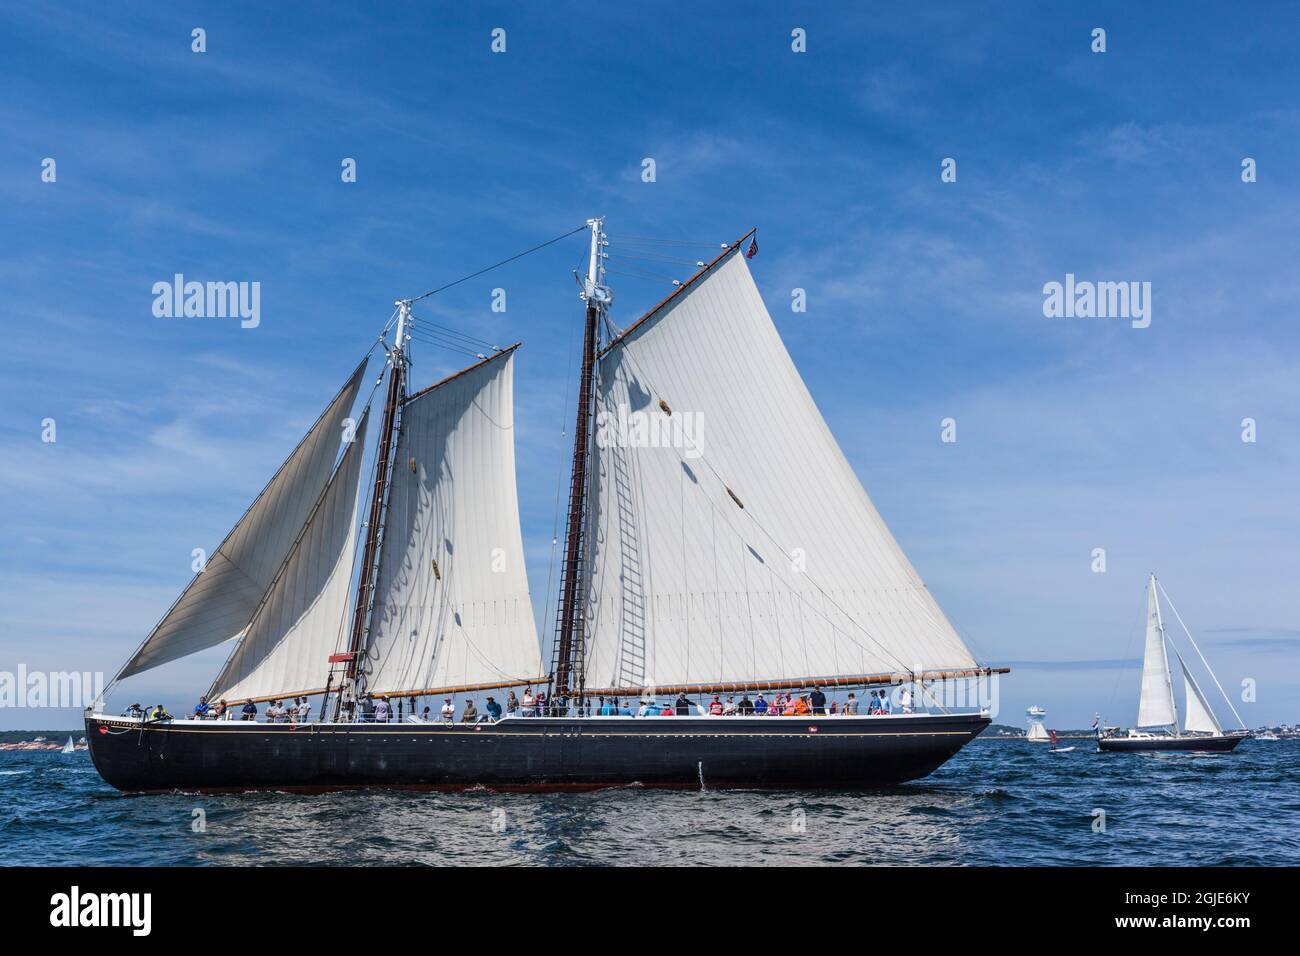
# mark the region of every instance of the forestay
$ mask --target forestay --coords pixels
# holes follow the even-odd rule
[[[356,399],[366,364],[364,360],[279,470],[157,626],[117,675],[116,681],[216,645],[242,634],[280,569],[333,471],[342,438],[344,423]]]
[[[513,395],[513,350],[506,350],[408,399],[403,407],[381,550],[377,596],[364,668],[364,689],[375,694],[408,694],[428,689],[537,679],[543,671],[525,571],[516,494]]]
[[[214,683],[210,699],[233,702],[316,693],[325,687],[329,670],[328,657],[340,644],[353,578],[356,531],[356,507],[360,472],[364,451],[367,412],[300,538],[241,641]]]
[[[737,245],[691,285],[614,341],[600,359],[593,500],[589,510],[585,665],[586,687],[638,687],[788,679],[825,675],[900,674],[975,667],[974,660],[885,525],[836,442],[787,353]]]

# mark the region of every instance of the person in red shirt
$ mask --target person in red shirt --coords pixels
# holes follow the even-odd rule
[[[711,716],[722,716],[723,712],[723,707],[719,696],[715,696],[710,705],[709,712]]]

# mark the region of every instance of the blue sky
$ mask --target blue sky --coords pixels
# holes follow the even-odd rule
[[[1300,338],[1295,325],[1300,115],[1292,6],[1255,4],[1248,15],[1220,4],[939,4],[846,12],[840,4],[613,5],[299,4],[87,4],[5,4],[0,10],[0,215],[7,253],[0,262],[0,525],[0,668],[115,670],[188,580],[191,549],[214,547],[373,340],[398,296],[416,294],[604,214],[614,243],[612,267],[660,277],[611,276],[623,325],[692,269],[620,258],[619,235],[701,240],[700,252],[759,227],[755,278],[806,381],[880,511],[977,657],[1017,668],[1002,686],[1002,719],[1016,723],[1030,702],[1047,706],[1051,726],[1085,726],[1096,708],[1125,723],[1135,712],[1146,571],[1157,570],[1230,691],[1254,678],[1259,701],[1238,707],[1249,724],[1300,720],[1300,504]],[[570,272],[584,255],[580,236],[430,300],[421,315],[501,344],[524,339],[517,366],[520,490],[534,599],[541,615],[572,362],[581,314]],[[154,318],[151,285],[178,272],[197,279],[260,281],[262,324]],[[1042,285],[1065,277],[1152,282],[1153,323],[1043,317]],[[223,651],[138,678],[138,697],[185,703],[209,681]],[[425,349],[415,355],[417,384],[460,367],[462,355]],[[0,728],[49,725],[52,716],[0,710]],[[1107,53],[1090,53],[1092,27],[1107,29]],[[1241,182],[1242,157],[1258,160],[1258,183]],[[939,442],[942,418],[956,418],[958,442]],[[807,313],[790,311],[791,288],[807,289]],[[357,159],[358,182],[340,182],[342,158]],[[942,158],[957,159],[957,183],[940,182]],[[1258,442],[1240,441],[1242,418],[1258,420]],[[44,417],[57,419],[58,442],[39,441]],[[207,30],[207,53],[190,52],[192,28]],[[40,181],[42,158],[57,159],[57,183]],[[488,309],[496,286],[508,291],[506,314]],[[790,51],[793,28],[807,29],[807,53]],[[507,53],[489,51],[494,27],[506,29]],[[1107,573],[1090,571],[1094,547],[1107,549]],[[640,181],[644,157],[656,159],[657,182]]]

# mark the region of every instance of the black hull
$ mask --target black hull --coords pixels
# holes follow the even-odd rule
[[[1124,737],[1098,738],[1099,750],[1115,752],[1230,752],[1246,737],[1242,733],[1233,735],[1196,737]]]
[[[981,715],[901,715],[878,717],[747,718],[743,717],[553,718],[509,719],[493,724],[268,724],[190,721],[149,724],[92,714],[86,719],[86,735],[94,764],[107,783],[124,792],[284,790],[314,792],[363,787],[432,790],[585,790],[632,785],[667,788],[863,789],[900,783],[929,775],[991,722]]]

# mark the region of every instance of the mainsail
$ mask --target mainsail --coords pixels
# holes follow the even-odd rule
[[[1185,703],[1184,730],[1191,732],[1204,732],[1219,735],[1223,733],[1222,727],[1216,719],[1196,681],[1180,656],[1179,660],[1183,674],[1186,694]]]
[[[888,530],[830,432],[780,339],[737,243],[688,285],[612,342],[601,355],[586,571],[585,686],[602,689],[806,680],[827,676],[969,673],[976,662]]]
[[[353,439],[288,559],[239,644],[214,683],[209,699],[233,702],[313,694],[324,690],[329,668],[327,658],[339,645],[351,591],[356,533],[356,505],[368,412],[357,427]]]
[[[1166,648],[1164,630],[1157,595],[1154,574],[1148,583],[1148,616],[1138,721],[1138,727],[1165,727],[1176,726],[1178,721]]]
[[[515,480],[512,347],[408,398],[402,408],[400,430],[385,519],[374,615],[364,669],[364,690],[377,695],[430,693],[452,688],[529,682],[542,676],[540,654],[524,565]]]
[[[328,481],[337,458],[344,423],[356,399],[366,364],[364,360],[299,444],[180,597],[120,671],[114,682],[240,636],[278,573]]]

